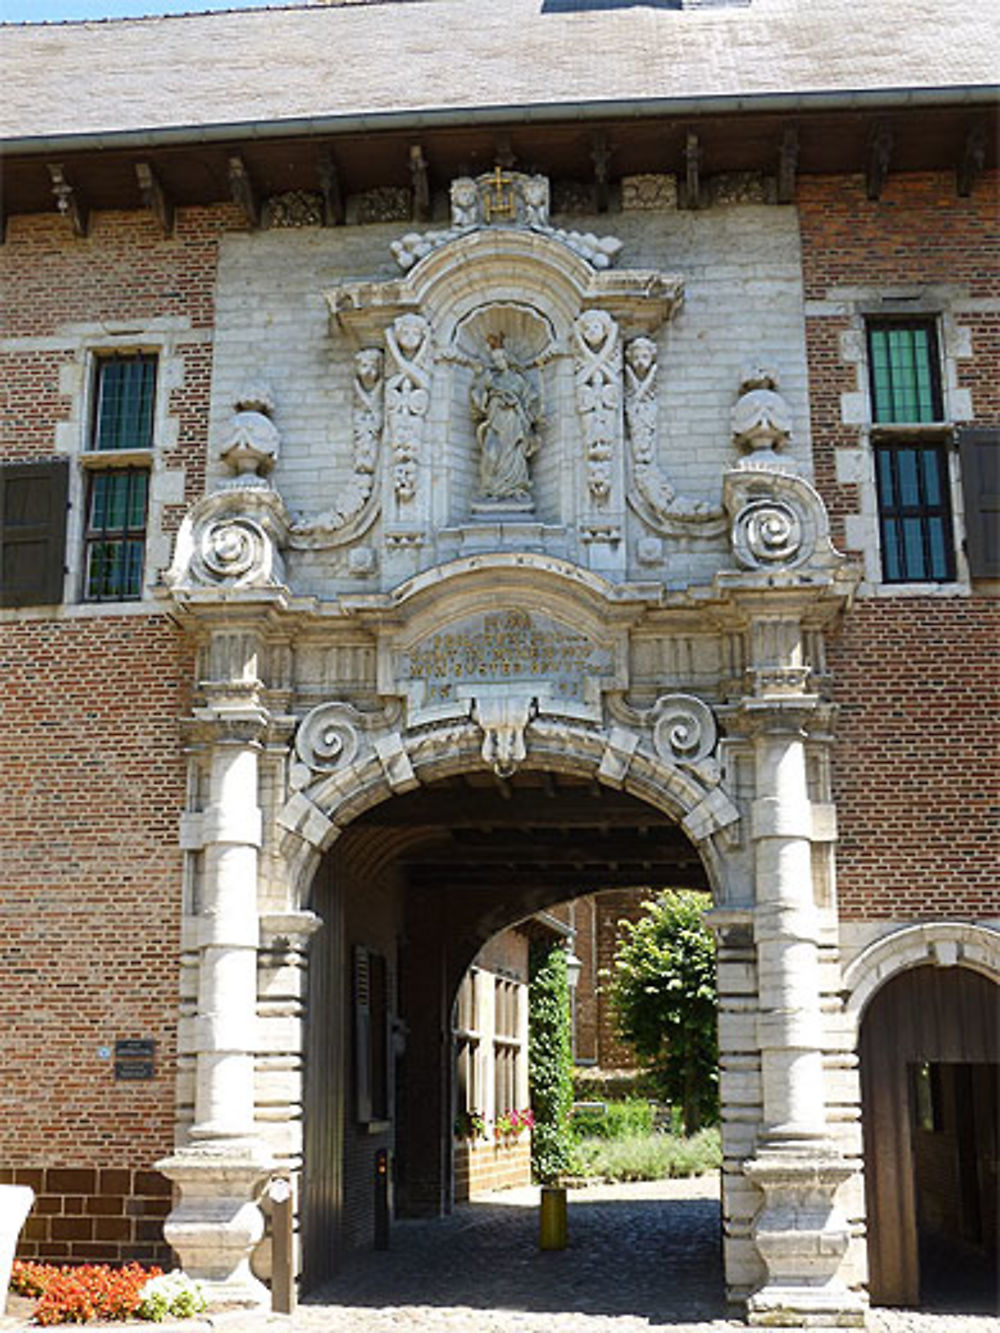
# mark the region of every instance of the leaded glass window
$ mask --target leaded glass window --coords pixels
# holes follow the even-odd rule
[[[955,579],[954,552],[948,482],[948,466],[944,448],[939,445],[878,443],[875,448],[875,458],[879,506],[883,577],[886,582],[945,582]]]
[[[91,449],[99,451],[150,449],[153,442],[153,418],[156,381],[156,356],[147,354],[136,354],[124,356],[103,357],[97,361],[95,405]]]
[[[894,423],[911,424],[940,422],[943,418],[940,375],[934,323],[928,320],[871,322],[868,327],[869,358],[873,423],[879,424]]]
[[[141,596],[145,546],[147,501],[149,472],[144,469],[127,468],[96,471],[91,474],[87,506],[85,580],[85,596],[87,600],[119,600],[136,599]]]

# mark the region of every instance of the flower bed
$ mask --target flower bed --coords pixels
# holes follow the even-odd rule
[[[169,1316],[176,1318],[192,1317],[207,1308],[199,1287],[182,1273],[165,1274],[157,1267],[145,1269],[135,1262],[116,1269],[104,1264],[64,1266],[18,1260],[13,1265],[10,1289],[19,1295],[37,1300],[32,1319],[41,1326],[72,1323],[82,1324],[94,1321],[123,1321],[135,1319],[159,1322]]]

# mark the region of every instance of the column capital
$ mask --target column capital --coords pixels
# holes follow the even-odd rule
[[[769,697],[745,697],[727,711],[727,728],[730,733],[737,733],[751,738],[766,737],[822,735],[830,730],[836,707],[821,699],[818,694],[792,693],[785,695],[773,695]]]
[[[231,745],[260,747],[267,737],[271,722],[270,712],[254,699],[220,701],[194,710],[188,726],[198,740],[218,745]]]

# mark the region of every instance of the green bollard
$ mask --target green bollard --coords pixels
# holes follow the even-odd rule
[[[543,1185],[541,1189],[539,1246],[541,1250],[564,1250],[567,1246],[568,1221],[567,1216],[567,1192],[565,1186]]]

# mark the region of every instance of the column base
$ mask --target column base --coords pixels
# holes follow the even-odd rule
[[[844,1329],[861,1328],[865,1326],[867,1302],[862,1296],[846,1289],[836,1291],[818,1290],[812,1291],[798,1286],[785,1288],[769,1285],[747,1301],[747,1321],[750,1326],[780,1328],[823,1328]]]
[[[200,1142],[178,1149],[172,1156],[157,1163],[157,1168],[180,1188],[180,1200],[164,1222],[164,1237],[176,1252],[182,1269],[201,1284],[208,1302],[254,1307],[269,1304],[269,1291],[250,1271],[250,1254],[264,1233],[263,1217],[257,1201],[274,1162],[263,1143],[249,1138]]]
[[[747,1301],[748,1323],[759,1326],[849,1328],[864,1327],[866,1304],[864,1298],[848,1289],[837,1274],[849,1244],[850,1228],[834,1202],[837,1189],[856,1169],[828,1143],[788,1143],[780,1147],[771,1142],[743,1165],[746,1176],[761,1189],[765,1200],[753,1227],[753,1239],[768,1270],[768,1282]]]

